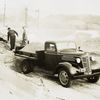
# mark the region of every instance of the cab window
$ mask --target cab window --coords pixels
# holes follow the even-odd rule
[[[53,44],[48,44],[46,48],[46,51],[49,52],[55,52],[56,50],[55,45]]]

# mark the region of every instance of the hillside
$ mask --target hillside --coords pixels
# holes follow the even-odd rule
[[[27,21],[27,25],[31,27],[33,26],[33,28],[38,26],[39,23],[39,28],[43,28],[54,29],[69,29],[73,30],[71,29],[75,30],[73,29],[78,30],[99,30],[100,28],[100,16],[86,15],[50,15],[45,17],[41,17],[41,15],[40,15],[38,20],[37,15],[36,17],[33,12],[33,15],[29,13],[28,16]],[[18,27],[19,26],[24,25],[24,22],[25,20],[22,12],[21,14],[17,15],[19,17],[15,18],[14,16],[6,16],[6,25],[10,26],[14,26],[13,25]],[[0,18],[1,26],[2,24],[2,16],[1,14]],[[13,20],[13,24],[12,22]]]
[[[95,30],[99,30],[100,28],[100,16],[96,16],[86,15],[81,16],[83,15],[78,16],[76,15],[77,16],[73,15],[74,16],[67,15],[69,16],[63,15],[52,15],[48,16],[45,18],[41,20],[40,19],[40,23],[41,27],[43,24],[45,28],[46,25],[47,28],[60,29],[58,28],[63,29],[69,29],[73,30],[71,29],[84,30],[89,30],[90,28],[90,30],[94,29]]]
[[[86,51],[96,53],[94,54],[100,55],[100,38],[93,38],[95,39],[90,39],[85,41],[81,44],[83,49]]]

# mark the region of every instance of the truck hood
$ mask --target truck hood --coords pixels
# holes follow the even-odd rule
[[[61,54],[66,55],[80,56],[86,54],[86,52],[78,51],[70,52],[72,51],[68,52],[61,52]]]
[[[87,53],[85,52],[78,51],[74,52],[62,52],[60,53],[64,56],[62,56],[62,60],[72,61],[76,61],[74,60],[79,57],[79,58]]]

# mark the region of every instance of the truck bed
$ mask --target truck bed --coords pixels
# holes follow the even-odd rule
[[[24,58],[37,59],[37,55],[36,52],[39,51],[43,51],[43,45],[39,43],[31,43],[27,45],[23,48],[21,50],[15,51],[15,56],[24,57]]]

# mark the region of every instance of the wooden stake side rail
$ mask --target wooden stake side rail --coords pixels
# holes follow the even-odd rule
[[[15,54],[15,56],[26,58],[36,60],[38,58],[34,57],[30,57],[26,55]]]
[[[36,60],[37,58],[36,54],[32,53],[24,52],[20,51],[16,51],[15,54],[15,56],[26,58]]]

